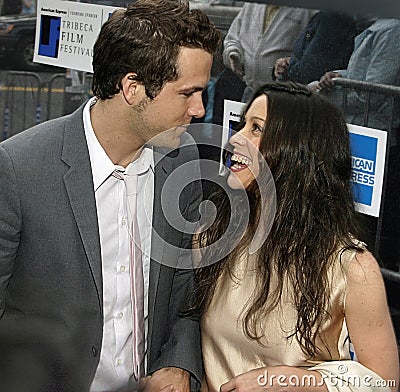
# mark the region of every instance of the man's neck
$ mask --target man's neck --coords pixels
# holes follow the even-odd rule
[[[125,167],[130,163],[139,157],[144,144],[144,140],[139,140],[131,130],[129,124],[123,120],[127,117],[123,112],[123,108],[119,106],[110,100],[99,100],[92,107],[90,113],[91,123],[95,134],[99,142],[110,159],[115,165],[119,165]]]

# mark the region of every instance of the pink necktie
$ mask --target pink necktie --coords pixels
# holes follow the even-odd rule
[[[144,285],[140,236],[137,218],[137,186],[138,176],[129,174],[121,175],[119,171],[114,171],[113,175],[117,178],[124,180],[126,186],[127,202],[127,214],[129,231],[130,249],[131,291],[133,326],[133,372],[137,381],[144,376]]]

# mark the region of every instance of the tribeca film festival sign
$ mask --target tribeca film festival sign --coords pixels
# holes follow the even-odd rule
[[[380,130],[348,124],[348,128],[350,133],[350,137],[352,160],[352,175],[353,193],[356,210],[362,213],[376,217],[379,216],[381,202],[385,163],[385,157],[387,138],[387,133]],[[236,101],[225,100],[224,107],[222,142],[222,147],[226,144],[230,136],[235,125],[239,122],[244,104]],[[224,165],[222,153],[221,155],[220,168],[220,174],[223,173],[222,166]]]
[[[117,7],[95,5],[70,1],[52,0],[39,0],[37,10],[36,32],[34,60],[36,62],[84,71],[92,72],[92,67],[93,47],[102,25]]]

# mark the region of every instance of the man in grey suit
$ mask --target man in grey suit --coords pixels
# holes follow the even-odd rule
[[[72,114],[34,127],[0,144],[0,325],[26,324],[43,325],[44,340],[51,338],[76,365],[76,389],[80,391],[144,391],[176,390],[184,392],[199,385],[202,371],[198,320],[180,315],[194,279],[190,257],[191,235],[183,232],[164,216],[179,198],[179,211],[186,222],[195,221],[201,196],[199,181],[193,181],[179,194],[169,194],[175,186],[167,179],[175,169],[197,158],[196,149],[188,144],[184,126],[194,117],[203,117],[202,91],[208,82],[213,57],[220,40],[219,33],[201,11],[189,11],[188,4],[169,0],[138,0],[126,9],[116,11],[104,25],[94,47],[93,68],[93,98]],[[130,272],[129,255],[129,231],[126,227],[127,201],[123,182],[115,176],[117,171],[122,177],[134,173],[138,180],[137,212],[142,252],[144,286],[145,352],[143,360],[147,376],[140,380],[133,371],[134,353],[132,292],[135,278]],[[193,162],[185,166],[187,175],[197,176],[197,164]],[[168,129],[167,138],[162,132]]]

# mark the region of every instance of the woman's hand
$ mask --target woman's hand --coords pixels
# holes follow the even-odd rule
[[[262,368],[254,369],[245,373],[239,375],[233,378],[229,381],[220,387],[220,392],[239,391],[241,392],[246,391],[261,391],[265,390],[265,386],[264,388],[258,381],[264,377],[264,373],[266,372],[268,368]]]
[[[319,392],[326,392],[327,390],[320,373],[316,371],[311,371],[300,368],[288,366],[276,366],[274,367],[264,367],[248,371],[235,377],[220,387],[220,392],[227,392],[231,391],[240,392],[282,391],[289,392],[304,392],[308,391]]]

